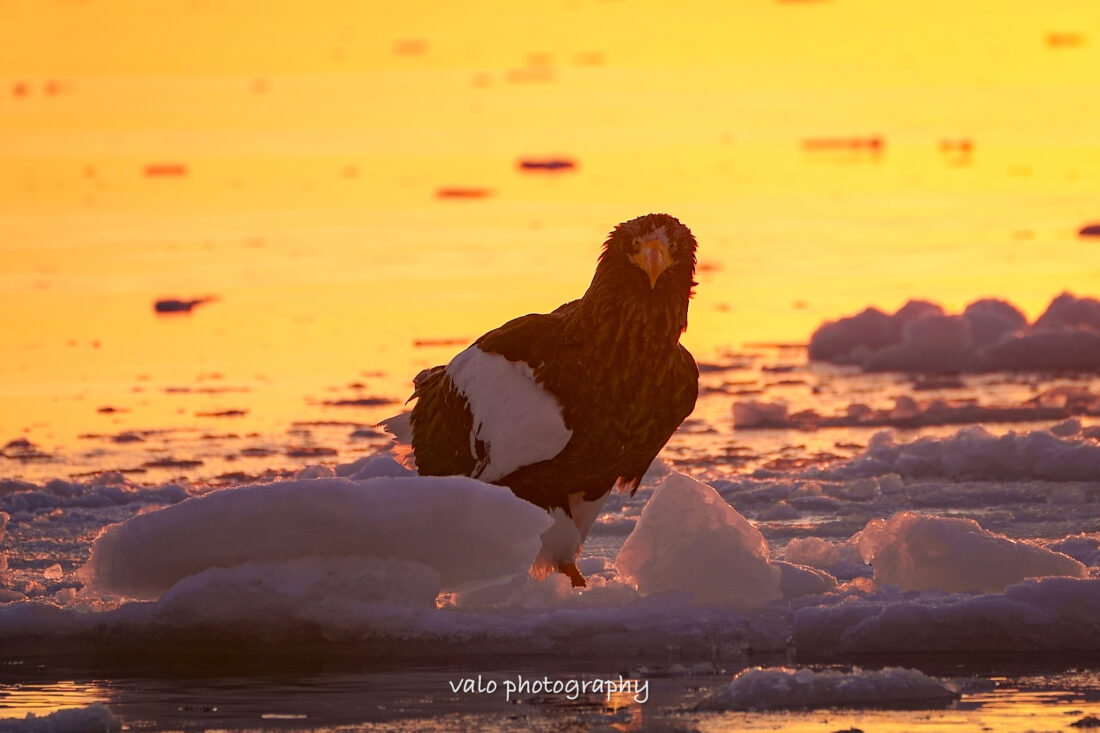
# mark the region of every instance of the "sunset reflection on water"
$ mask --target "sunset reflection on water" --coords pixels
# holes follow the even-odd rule
[[[670,211],[690,226],[700,241],[700,283],[684,343],[703,360],[749,341],[804,341],[819,322],[874,304],[890,309],[915,296],[957,308],[980,296],[1005,296],[1033,317],[1061,290],[1095,293],[1096,254],[1076,229],[1099,217],[1100,109],[1093,80],[1100,67],[1100,11],[1084,1],[1045,7],[1023,2],[888,4],[865,1],[700,3],[673,12],[661,3],[577,2],[522,9],[508,4],[263,3],[85,2],[6,2],[0,56],[0,313],[8,352],[0,364],[0,438],[25,435],[49,448],[73,448],[78,435],[134,428],[172,428],[266,434],[318,413],[309,407],[357,382],[368,394],[404,400],[416,370],[448,359],[460,346],[417,348],[416,340],[466,341],[518,314],[547,310],[584,293],[603,239],[614,224],[649,211]],[[154,316],[156,298],[217,296],[190,315]],[[198,387],[211,377],[246,390],[182,399],[170,387]],[[527,158],[575,160],[575,169],[523,171]],[[195,413],[246,409],[239,421],[209,422]],[[439,198],[445,188],[484,192],[482,197]],[[387,414],[380,409],[355,414],[367,423]]]

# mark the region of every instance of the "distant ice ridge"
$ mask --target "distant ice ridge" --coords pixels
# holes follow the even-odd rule
[[[856,668],[849,671],[800,669],[781,667],[764,668],[757,667],[740,671],[730,684],[712,694],[699,705],[698,709],[711,710],[762,711],[773,710],[807,710],[827,708],[872,708],[881,709],[898,708],[943,707],[958,698],[959,694],[950,682],[925,675],[917,670],[894,667],[871,671]]]
[[[97,509],[136,504],[157,505],[179,502],[189,497],[187,489],[177,484],[171,483],[153,487],[141,487],[130,483],[121,473],[108,472],[96,476],[85,482],[54,479],[41,486],[11,479],[0,479],[0,509],[14,516],[18,514],[25,515],[58,508]]]
[[[977,423],[1012,423],[1063,420],[1061,429],[1081,434],[1082,428],[1077,416],[1100,415],[1100,396],[1083,387],[1058,386],[1047,390],[1019,404],[979,404],[967,399],[952,400],[939,397],[921,400],[905,395],[896,397],[893,406],[876,409],[859,402],[849,403],[843,411],[836,414],[822,414],[810,408],[790,414],[785,403],[754,400],[735,401],[732,406],[734,426],[739,430],[785,428],[809,430],[821,428],[856,427],[892,427],[913,428],[944,425],[969,425]],[[1083,430],[1089,437],[1100,437],[1100,431],[1094,426]]]
[[[98,702],[82,708],[62,709],[41,717],[29,712],[25,718],[0,718],[0,733],[110,733],[121,730],[120,720],[104,705]]]
[[[809,357],[813,360],[859,365],[864,371],[945,372],[1090,370],[1100,369],[1100,300],[1063,293],[1052,300],[1046,311],[1030,326],[1018,308],[1003,300],[985,299],[973,302],[960,315],[947,315],[939,305],[925,301],[910,301],[894,314],[889,315],[875,308],[869,308],[856,315],[825,323],[814,332],[809,345]]]
[[[818,472],[821,477],[844,480],[893,474],[908,478],[946,477],[956,479],[993,481],[1039,479],[1051,481],[1095,481],[1100,475],[1100,442],[1082,437],[1080,423],[1075,420],[1056,426],[1057,435],[1051,431],[1009,432],[998,437],[981,426],[969,426],[945,438],[925,437],[899,444],[891,431],[875,433],[864,453],[848,461],[831,466]]]

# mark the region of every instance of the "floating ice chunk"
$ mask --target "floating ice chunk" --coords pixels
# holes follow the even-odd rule
[[[896,443],[892,433],[885,431],[875,434],[863,453],[846,462],[832,465],[819,474],[824,477],[842,480],[892,473],[902,477],[918,478],[935,476],[973,480],[1008,480],[1041,479],[1053,481],[1093,481],[1100,472],[1100,445],[1084,438],[1058,437],[1045,429],[1020,433],[1011,432],[998,436],[976,425],[963,428],[953,435],[941,438],[927,436],[908,443]]]
[[[864,361],[864,369],[871,371],[902,371],[932,373],[957,372],[970,370],[977,356],[968,320],[961,316],[949,316],[929,311],[906,323],[902,330],[902,343],[887,346],[877,351]]]
[[[995,344],[1007,335],[1027,327],[1027,319],[1020,310],[1006,301],[995,299],[982,299],[967,305],[962,316],[969,322],[971,334],[976,345],[983,346]]]
[[[823,570],[787,562],[777,561],[772,564],[779,570],[779,587],[784,599],[789,600],[804,596],[822,594],[837,588],[837,580],[829,573]]]
[[[954,701],[959,695],[952,683],[928,676],[916,670],[891,666],[877,671],[867,671],[857,668],[850,671],[758,667],[741,671],[729,685],[714,693],[699,705],[700,710],[798,710],[828,708],[901,708],[942,707]]]
[[[281,482],[221,490],[133,518],[103,531],[93,544],[91,557],[81,572],[87,584],[96,590],[139,598],[155,598],[181,579],[212,567],[228,568],[248,562],[278,562],[306,556],[336,557],[345,556],[393,557],[423,563],[439,572],[443,589],[452,589],[526,571],[539,549],[539,534],[552,523],[547,512],[514,496],[509,489],[462,477],[419,477],[411,478],[377,478],[359,482],[341,478]]]
[[[868,568],[855,544],[851,542],[835,543],[816,537],[794,538],[788,543],[784,557],[787,562],[825,570],[835,577],[849,579],[868,574]]]
[[[888,520],[872,520],[855,540],[865,561],[873,565],[875,582],[897,586],[904,591],[934,589],[952,592],[974,591],[1000,592],[1006,587],[1030,577],[1063,576],[1082,578],[1088,577],[1087,569],[1079,562],[1070,557],[1027,542],[1015,540],[985,530],[972,519],[928,516],[904,511]]]
[[[78,507],[84,509],[93,509],[134,504],[163,504],[179,502],[190,495],[180,485],[168,484],[152,487],[141,487],[133,485],[120,474],[112,472],[100,475],[86,482],[71,482],[54,479],[41,486],[27,484],[10,493],[0,492],[0,507],[9,513],[32,512],[59,507]]]
[[[1089,297],[1079,298],[1068,292],[1063,292],[1052,300],[1045,312],[1034,322],[1034,329],[1059,329],[1067,327],[1087,327],[1100,333],[1100,301]]]
[[[25,718],[0,718],[0,731],[8,733],[108,733],[121,730],[120,720],[102,703],[96,702],[86,707],[59,710],[44,716],[38,716],[29,712]]]
[[[868,353],[886,346],[896,343],[900,340],[900,329],[891,316],[875,308],[868,308],[857,315],[825,323],[814,332],[809,343],[809,356],[811,360],[850,363],[857,362],[857,352]]]
[[[734,425],[740,428],[775,426],[781,426],[787,421],[788,409],[786,405],[778,403],[769,403],[753,401],[735,402],[732,407]]]
[[[1061,437],[1073,437],[1079,435],[1083,429],[1079,418],[1070,418],[1051,427],[1050,432],[1056,436]]]
[[[645,595],[669,591],[692,592],[695,603],[723,603],[747,612],[781,596],[776,569],[770,563],[767,543],[759,531],[727,503],[713,488],[679,473],[672,473],[655,491],[644,508],[635,529],[623,544],[615,563],[620,573],[637,585],[638,591]]]
[[[1087,326],[1040,329],[1036,327],[1015,337],[1006,339],[991,347],[987,352],[987,368],[1008,371],[1033,371],[1094,370],[1100,367],[1100,333]]]
[[[873,499],[880,494],[879,483],[872,476],[867,478],[855,479],[847,482],[843,482],[831,488],[830,493],[844,499],[860,501],[865,501]]]
[[[1006,301],[986,299],[971,303],[961,315],[947,315],[939,306],[921,301],[911,301],[895,314],[888,315],[872,308],[853,316],[822,324],[811,337],[809,351],[810,360],[860,365],[866,370],[940,373],[962,371],[1026,370],[1090,370],[1100,366],[1100,301],[1064,293],[1052,300],[1046,312],[1029,327],[1022,313]]]

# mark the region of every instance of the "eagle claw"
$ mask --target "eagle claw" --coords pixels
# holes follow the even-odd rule
[[[585,579],[578,569],[575,563],[563,563],[558,566],[558,571],[570,578],[573,587],[586,587],[587,583]]]

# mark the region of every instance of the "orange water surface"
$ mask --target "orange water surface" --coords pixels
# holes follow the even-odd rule
[[[0,0],[0,443],[24,435],[49,450],[72,446],[81,434],[156,427],[225,430],[227,424],[199,414],[238,409],[247,412],[231,429],[263,435],[305,418],[345,417],[316,407],[331,395],[405,398],[415,370],[446,360],[468,340],[518,314],[549,309],[584,292],[603,238],[615,223],[652,211],[668,211],[686,222],[700,239],[700,284],[684,342],[702,359],[753,341],[805,341],[817,324],[872,304],[894,309],[910,297],[926,297],[955,309],[980,296],[1006,296],[1034,318],[1060,290],[1095,295],[1100,249],[1076,231],[1100,215],[1100,7],[1092,0],[900,3],[877,0],[730,0],[681,4],[619,0],[513,3],[196,0]],[[156,316],[151,306],[158,297],[216,298],[188,315]],[[518,167],[523,159],[568,159],[573,169],[525,172]],[[370,422],[394,411],[394,405],[358,411],[355,419]]]

